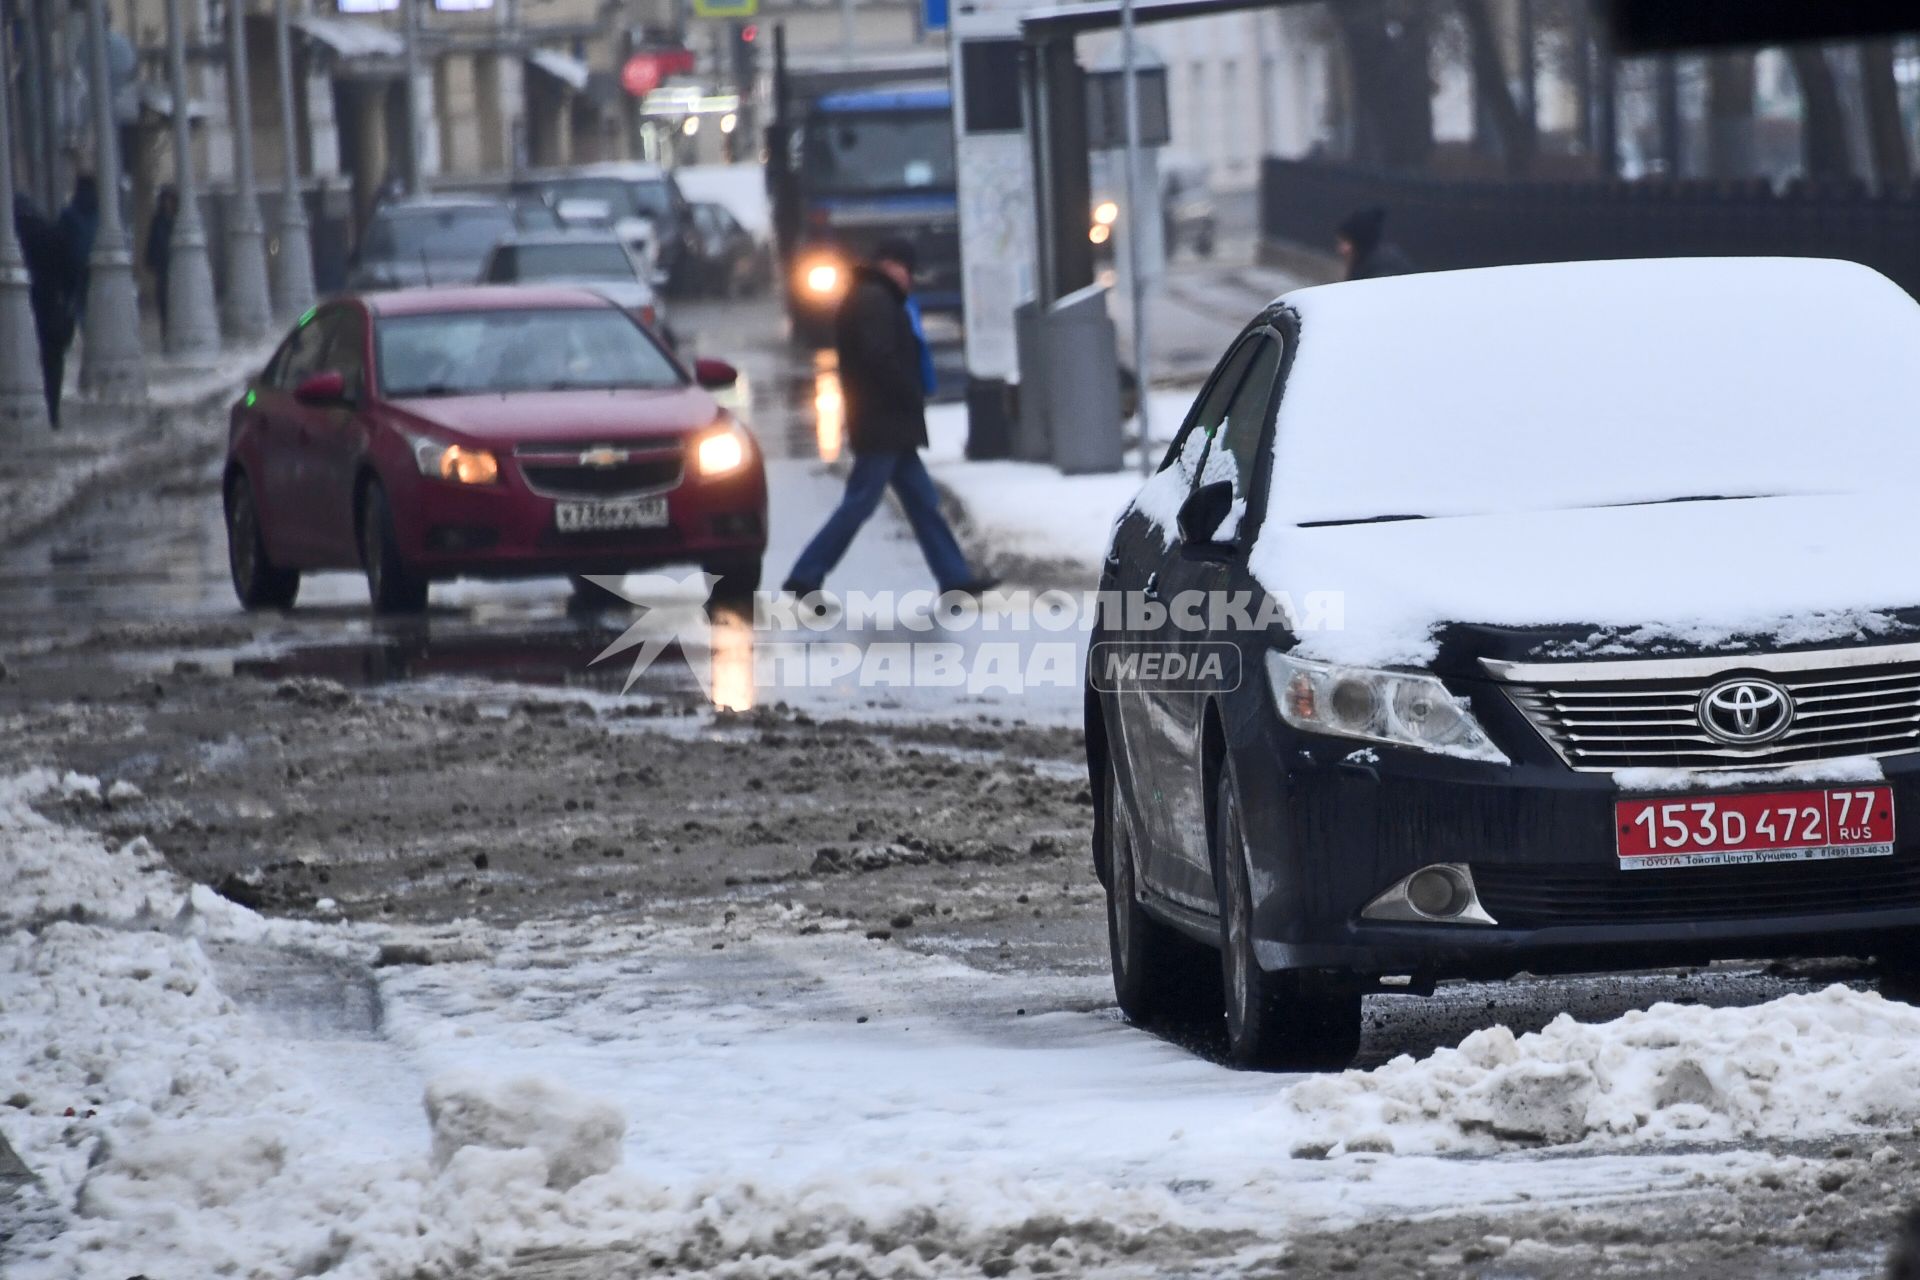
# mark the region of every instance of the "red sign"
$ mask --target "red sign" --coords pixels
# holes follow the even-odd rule
[[[675,48],[640,52],[631,56],[622,68],[621,83],[627,93],[637,98],[643,98],[661,85],[669,75],[693,73],[696,65],[694,51],[683,48]]]
[[[1620,801],[1616,807],[1618,855],[1622,869],[1738,864],[1891,855],[1894,847],[1894,809],[1891,789],[1882,785],[1857,788]]]

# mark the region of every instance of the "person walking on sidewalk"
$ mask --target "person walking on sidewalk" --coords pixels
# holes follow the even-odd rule
[[[917,258],[911,243],[891,238],[877,246],[871,264],[858,266],[834,321],[838,371],[853,464],[841,502],[798,558],[783,588],[803,598],[817,592],[891,485],[900,500],[939,589],[978,595],[996,585],[994,579],[974,574],[939,509],[937,491],[918,452],[928,444],[924,407],[934,379],[931,355],[910,291]]]
[[[68,241],[55,222],[42,215],[24,193],[16,193],[14,213],[16,234],[29,278],[29,294],[40,358],[45,402],[51,428],[59,429],[66,359],[76,328],[75,300],[80,278],[79,265],[73,258]]]

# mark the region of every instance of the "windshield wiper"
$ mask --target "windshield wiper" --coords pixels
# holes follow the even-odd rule
[[[435,382],[415,388],[408,388],[392,394],[394,398],[425,398],[472,394],[472,388],[439,382]]]
[[[1422,514],[1389,514],[1369,517],[1330,519],[1300,522],[1296,527],[1304,529],[1398,522],[1422,521],[1431,518]]]

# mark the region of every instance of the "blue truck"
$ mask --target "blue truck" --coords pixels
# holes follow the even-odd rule
[[[784,66],[783,50],[776,48],[774,119],[768,130],[768,178],[786,307],[795,341],[818,346],[830,341],[832,316],[846,287],[851,265],[865,259],[880,240],[901,237],[915,245],[920,267],[917,288],[923,311],[958,314],[962,306],[951,92],[940,65],[842,67],[806,70]]]

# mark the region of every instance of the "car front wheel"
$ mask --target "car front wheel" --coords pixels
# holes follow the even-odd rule
[[[300,585],[300,572],[273,566],[266,552],[257,509],[247,476],[238,474],[229,486],[226,504],[226,517],[230,572],[238,599],[245,610],[286,609],[294,604]]]
[[[429,581],[407,567],[398,547],[391,511],[382,486],[375,481],[368,487],[363,505],[361,540],[361,553],[373,610],[378,615],[418,613],[426,607]]]
[[[1334,977],[1298,971],[1267,971],[1260,966],[1254,949],[1252,896],[1244,826],[1230,762],[1221,768],[1214,823],[1220,917],[1222,924],[1222,972],[1227,1014],[1227,1057],[1237,1067],[1271,1070],[1339,1070],[1350,1064],[1358,1050],[1361,1031],[1361,999],[1357,988]]]

